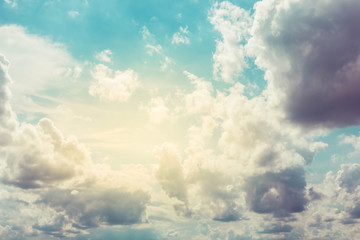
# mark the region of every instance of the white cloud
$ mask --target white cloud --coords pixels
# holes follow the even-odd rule
[[[162,187],[165,192],[170,196],[168,197],[174,197],[186,203],[187,195],[185,183],[184,176],[182,169],[180,155],[178,154],[175,146],[169,143],[164,143],[163,145],[154,149],[153,154],[155,156],[159,159],[159,167],[155,173],[155,177]]]
[[[72,10],[67,12],[69,17],[74,18],[76,18],[79,14],[79,12],[77,11]]]
[[[30,95],[36,95],[40,92],[46,89],[55,89],[59,90],[67,87],[79,77],[81,72],[81,65],[67,52],[66,47],[61,44],[52,42],[50,38],[31,34],[27,32],[25,28],[15,25],[6,25],[0,27],[0,36],[1,53],[5,55],[10,60],[11,64],[9,68],[9,73],[14,81],[11,86],[13,98],[12,100],[13,108],[18,112],[31,111],[32,109],[26,108],[21,99]]]
[[[165,56],[164,60],[160,68],[160,71],[164,72],[168,67],[170,64],[174,63],[172,59],[167,56]]]
[[[248,66],[245,60],[246,53],[244,47],[244,42],[249,36],[249,32],[252,21],[248,12],[241,8],[227,1],[219,3],[215,3],[209,14],[209,19],[214,28],[222,34],[222,41],[217,41],[215,54],[213,54],[214,65],[213,63],[213,74],[216,79],[221,79],[226,82],[233,83],[235,78]]]
[[[106,49],[95,55],[95,58],[103,62],[111,63],[112,62],[111,57],[113,54],[111,50],[110,49]]]
[[[8,141],[3,141],[4,133],[0,132],[1,140],[0,155],[2,159],[0,166],[0,180],[6,187],[8,194],[3,196],[2,203],[11,206],[10,210],[3,206],[3,210],[7,209],[6,218],[0,220],[2,226],[4,221],[11,222],[13,227],[17,228],[17,234],[4,229],[0,233],[1,237],[7,236],[23,238],[45,234],[52,236],[70,237],[75,232],[101,225],[126,225],[141,222],[145,219],[145,209],[150,197],[148,193],[144,191],[149,181],[146,171],[139,167],[128,167],[121,171],[114,171],[108,165],[100,164],[95,164],[91,161],[89,151],[73,137],[64,137],[60,130],[56,128],[51,120],[42,118],[36,126],[25,123],[19,124],[9,103],[10,97],[8,68],[9,62],[0,54],[0,129],[7,129]],[[31,196],[21,197],[22,189],[27,189],[26,193]],[[13,214],[12,209],[17,209],[19,214]]]
[[[147,52],[151,57],[153,54],[154,53],[160,54],[160,53],[162,49],[161,45],[155,45],[147,44],[146,47],[148,50]]]
[[[145,40],[150,40],[154,37],[153,36],[150,32],[148,28],[145,26],[144,25],[141,29],[140,33],[142,34],[142,38]]]
[[[184,26],[186,27],[181,27],[179,28],[179,32],[174,33],[172,39],[172,44],[188,44],[190,43],[189,34],[188,26]]]
[[[212,96],[213,88],[211,83],[204,80],[184,70],[184,74],[190,79],[192,85],[194,85],[195,89],[191,94],[187,94],[185,97],[185,102],[187,110],[190,113],[206,113],[210,111],[213,105],[213,100]]]
[[[9,5],[13,8],[17,6],[17,0],[4,0],[5,3]]]
[[[346,136],[348,135],[343,135],[342,138],[341,144],[349,144],[353,146],[354,150],[354,151],[349,153],[348,156],[350,158],[355,157],[360,155],[360,137],[358,137],[354,135]]]
[[[116,70],[118,71],[113,72],[113,70],[102,64],[97,64],[95,69],[92,73],[92,75],[95,80],[89,88],[89,94],[95,97],[111,101],[119,101],[123,102],[128,100],[135,90],[140,86],[140,82],[138,80],[138,74],[131,69],[123,71]]]

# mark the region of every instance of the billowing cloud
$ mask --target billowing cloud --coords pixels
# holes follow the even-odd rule
[[[183,170],[181,164],[181,159],[174,145],[168,143],[164,143],[163,145],[159,147],[154,149],[154,154],[159,160],[159,167],[155,173],[155,177],[169,197],[174,197],[182,201],[187,201],[187,195],[184,177]]]
[[[185,96],[185,102],[187,110],[190,113],[204,113],[209,112],[212,106],[212,102],[213,102],[212,96],[213,88],[211,83],[204,80],[198,77],[193,74],[186,71],[184,71],[184,73],[195,87],[195,90],[191,93]]]
[[[17,6],[17,0],[4,0],[4,2],[13,8]]]
[[[245,50],[243,45],[245,40],[248,38],[251,21],[249,12],[227,1],[219,3],[215,3],[209,14],[209,21],[213,24],[215,29],[221,33],[222,37],[222,41],[217,41],[215,53],[213,55],[213,74],[216,79],[220,79],[226,82],[232,83],[237,76],[242,73],[247,64],[245,60]]]
[[[278,217],[282,217],[287,216],[291,213],[300,212],[304,211],[307,200],[305,196],[305,188],[306,184],[305,179],[305,171],[301,168],[295,168],[291,169],[286,169],[280,172],[268,172],[262,175],[254,176],[250,177],[245,180],[246,198],[247,202],[252,210],[258,213],[271,213]]]
[[[99,97],[100,99],[112,101],[118,101],[123,102],[128,100],[136,89],[140,86],[140,82],[138,80],[138,74],[131,69],[128,69],[124,71],[120,71],[118,70],[114,73],[112,69],[102,64],[97,64],[95,69],[92,73],[92,75],[95,80],[89,88],[89,94],[95,97]]]
[[[53,189],[42,194],[41,199],[38,203],[50,206],[59,212],[65,212],[64,216],[72,224],[78,229],[96,227],[100,225],[128,225],[141,222],[145,219],[144,211],[147,203],[149,200],[149,195],[143,191],[131,192],[121,189],[88,189],[75,191],[58,189]]]
[[[269,86],[275,88],[277,97],[284,95],[281,101],[291,120],[306,126],[313,126],[320,125],[330,127],[340,127],[359,123],[360,113],[356,103],[360,101],[360,95],[357,90],[360,86],[359,76],[360,52],[360,33],[359,17],[360,4],[357,0],[335,1],[319,1],[315,3],[309,0],[303,1],[295,0],[287,1],[277,0],[275,1],[261,1],[255,4],[254,23],[251,30],[252,36],[247,45],[247,51],[256,58],[255,63],[266,72],[265,76]]]
[[[151,196],[141,187],[132,184],[133,180],[127,174],[130,173],[133,177],[139,174],[144,178],[145,176],[140,168],[127,169],[126,174],[120,171],[114,171],[104,164],[94,164],[91,160],[88,150],[74,137],[64,137],[60,130],[55,127],[52,121],[46,118],[41,119],[37,125],[25,123],[19,124],[9,103],[11,94],[9,89],[10,79],[8,72],[9,63],[2,54],[0,60],[0,110],[0,128],[3,141],[0,147],[0,178],[2,186],[6,186],[5,195],[3,193],[4,204],[13,204],[15,208],[20,206],[26,217],[27,224],[26,228],[21,228],[14,216],[5,214],[0,220],[1,224],[5,221],[12,221],[15,227],[19,225],[20,234],[15,234],[10,230],[0,231],[0,236],[8,236],[12,239],[36,236],[39,232],[55,237],[64,237],[71,236],[86,228],[96,227],[102,225],[127,225],[141,222],[146,218],[145,210]],[[24,195],[23,189],[33,189]],[[32,209],[29,213],[25,213],[27,208]],[[14,197],[14,201],[9,200]]]
[[[76,138],[72,137],[65,139],[59,130],[55,128],[50,119],[42,119],[35,127],[28,124],[23,124],[14,135],[14,139],[9,149],[6,149],[7,154],[5,160],[6,163],[2,171],[2,181],[8,184],[12,184],[22,188],[35,188],[47,186],[57,182],[66,180],[80,174],[82,168],[89,162],[89,154],[85,148],[79,144]]]
[[[10,104],[10,99],[11,93],[9,87],[11,80],[7,70],[9,66],[9,61],[2,55],[0,55],[0,101],[1,99],[0,108],[0,135],[1,139],[0,142],[0,146],[5,145],[12,141],[12,133],[17,126],[16,116],[12,111]]]

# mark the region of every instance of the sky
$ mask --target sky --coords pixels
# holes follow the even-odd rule
[[[226,1],[204,0],[125,0],[121,1],[77,0],[0,0],[0,238],[11,240],[26,239],[121,240],[210,239],[214,240],[267,239],[355,239],[360,237],[360,91],[360,0],[232,0]]]

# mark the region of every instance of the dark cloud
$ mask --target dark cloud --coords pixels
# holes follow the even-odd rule
[[[38,203],[47,205],[53,208],[59,213],[64,212],[67,218],[71,220],[76,229],[96,227],[100,225],[128,225],[141,222],[144,220],[144,216],[146,205],[150,199],[150,197],[148,193],[142,191],[130,192],[119,189],[111,189],[101,190],[91,189],[81,190],[78,192],[73,192],[69,190],[53,189],[43,194],[41,199]]]
[[[360,96],[358,89],[360,88],[360,18],[360,2],[356,0],[334,1],[316,1],[306,0],[304,1],[292,1],[288,4],[284,1],[264,1],[257,5],[252,39],[249,48],[251,53],[257,58],[256,63],[270,73],[273,83],[277,89],[285,93],[284,105],[287,110],[289,118],[295,122],[309,126],[324,125],[330,127],[336,127],[356,124],[360,122],[360,110],[359,106]]]
[[[360,203],[358,203],[355,207],[350,210],[350,215],[354,218],[360,218]]]
[[[86,234],[80,235],[73,239],[80,240],[104,240],[102,239],[111,240],[131,240],[165,240],[155,230],[146,228],[142,229],[136,229],[125,227],[124,228],[114,229],[115,228],[109,229],[102,229],[90,230],[90,234]]]
[[[268,228],[260,232],[260,233],[265,234],[275,234],[287,232],[291,232],[293,228],[292,226],[288,225],[279,225],[275,224]]]
[[[270,172],[260,175],[250,177],[246,179],[244,188],[246,192],[246,200],[251,209],[256,212],[262,214],[267,213],[271,213],[276,217],[280,217],[289,216],[290,213],[300,212],[304,211],[307,200],[305,196],[305,187],[306,185],[304,173],[304,168],[296,168],[286,169],[279,172]]]

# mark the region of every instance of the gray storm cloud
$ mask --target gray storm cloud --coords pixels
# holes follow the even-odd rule
[[[267,213],[271,213],[276,217],[282,217],[287,216],[292,213],[301,212],[305,210],[305,205],[307,204],[307,200],[305,196],[305,188],[306,184],[305,179],[305,173],[303,168],[293,168],[289,169],[286,169],[279,172],[268,172],[264,174],[250,177],[247,179],[244,187],[247,193],[246,200],[251,209],[256,212],[262,214]]]
[[[275,0],[258,2],[255,6],[254,23],[251,31],[252,36],[247,45],[248,52],[257,59],[255,63],[266,71],[266,77],[270,86],[275,87],[277,96],[286,95],[281,100],[289,118],[293,121],[306,126],[314,126],[339,127],[357,124],[360,120],[360,110],[359,106],[360,98],[359,90],[360,86],[360,29],[359,20],[360,2],[355,0],[335,1],[314,1],[308,0],[302,1],[296,0],[286,1]]]

